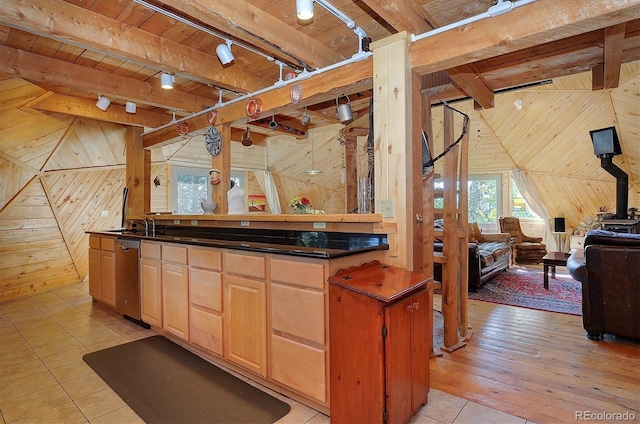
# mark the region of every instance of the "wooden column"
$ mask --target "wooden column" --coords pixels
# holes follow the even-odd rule
[[[220,153],[216,156],[212,156],[212,167],[221,171],[221,183],[212,187],[212,199],[217,205],[214,214],[227,214],[228,212],[227,191],[231,188],[230,184],[231,168],[231,125],[229,124],[218,125],[222,139],[222,145]]]
[[[151,156],[150,151],[143,149],[142,128],[138,127],[128,126],[126,132],[126,169],[125,186],[129,188],[127,207],[125,215],[127,217],[146,214],[150,212],[150,180]]]
[[[414,205],[412,189],[415,181],[413,170],[412,143],[412,101],[411,68],[409,50],[409,35],[404,31],[371,44],[373,54],[374,96],[374,136],[375,208],[378,213],[381,201],[392,202],[393,217],[382,218],[386,222],[395,222],[398,236],[397,256],[389,258],[392,265],[413,270],[414,262],[413,254],[414,222],[415,213],[421,211],[422,204]]]

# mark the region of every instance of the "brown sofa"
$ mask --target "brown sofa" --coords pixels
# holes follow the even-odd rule
[[[590,340],[603,340],[604,333],[637,340],[640,338],[640,234],[619,233],[600,230],[591,230],[586,235],[584,242],[584,249],[577,250],[570,255],[567,262],[567,268],[572,277],[582,283],[583,325]]]
[[[469,272],[468,283],[469,291],[476,291],[485,283],[509,267],[511,259],[511,248],[510,241],[511,237],[509,233],[482,233],[478,228],[477,224],[470,224],[468,245],[469,253]],[[434,266],[434,279],[442,282],[442,269],[441,264],[436,263]],[[443,243],[437,240],[434,243],[434,251],[442,253]]]

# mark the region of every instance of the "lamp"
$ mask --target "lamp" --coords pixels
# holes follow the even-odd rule
[[[161,87],[164,89],[171,89],[173,88],[174,76],[170,74],[165,73],[161,73]]]
[[[313,137],[313,133],[311,133],[311,169],[303,172],[307,173],[305,174],[313,175],[317,175],[321,173],[323,172],[315,169],[314,164],[314,148]]]
[[[601,158],[610,158],[615,155],[618,155],[622,153],[620,144],[615,127],[610,127],[589,131],[591,137],[594,150],[594,154]]]
[[[221,44],[216,47],[216,52],[219,59],[222,65],[226,65],[234,60],[234,57],[231,51],[231,41],[227,39],[226,44]]]
[[[312,19],[314,15],[313,0],[296,0],[296,12],[298,20],[304,21]]]
[[[133,102],[127,101],[125,105],[125,110],[126,112],[131,114],[135,114],[137,110],[137,106],[135,102]]]
[[[109,106],[111,101],[107,97],[103,96],[98,96],[98,101],[96,102],[96,106],[103,111],[106,111]]]

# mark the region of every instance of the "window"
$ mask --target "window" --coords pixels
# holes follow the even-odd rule
[[[172,209],[174,214],[194,215],[203,213],[200,203],[202,199],[211,199],[211,189],[209,169],[174,166],[172,168]]]
[[[522,218],[529,218],[540,219],[531,209],[524,198],[519,191],[516,184],[514,179],[511,177],[511,193],[510,197],[511,203],[511,216]]]
[[[498,217],[502,215],[502,200],[501,175],[479,175],[477,176],[469,176],[468,187],[468,222],[478,222],[479,227],[488,232],[497,232],[499,228]],[[441,193],[444,188],[444,183],[440,178],[434,181],[434,188],[437,193]],[[434,207],[437,209],[442,209],[444,204],[443,200],[440,196],[436,195],[434,201]]]

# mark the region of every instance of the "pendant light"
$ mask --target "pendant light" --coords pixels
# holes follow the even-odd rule
[[[309,133],[311,134],[311,169],[305,171],[306,174],[311,175],[317,175],[322,173],[322,171],[315,169],[314,164],[314,148],[313,133]]]

